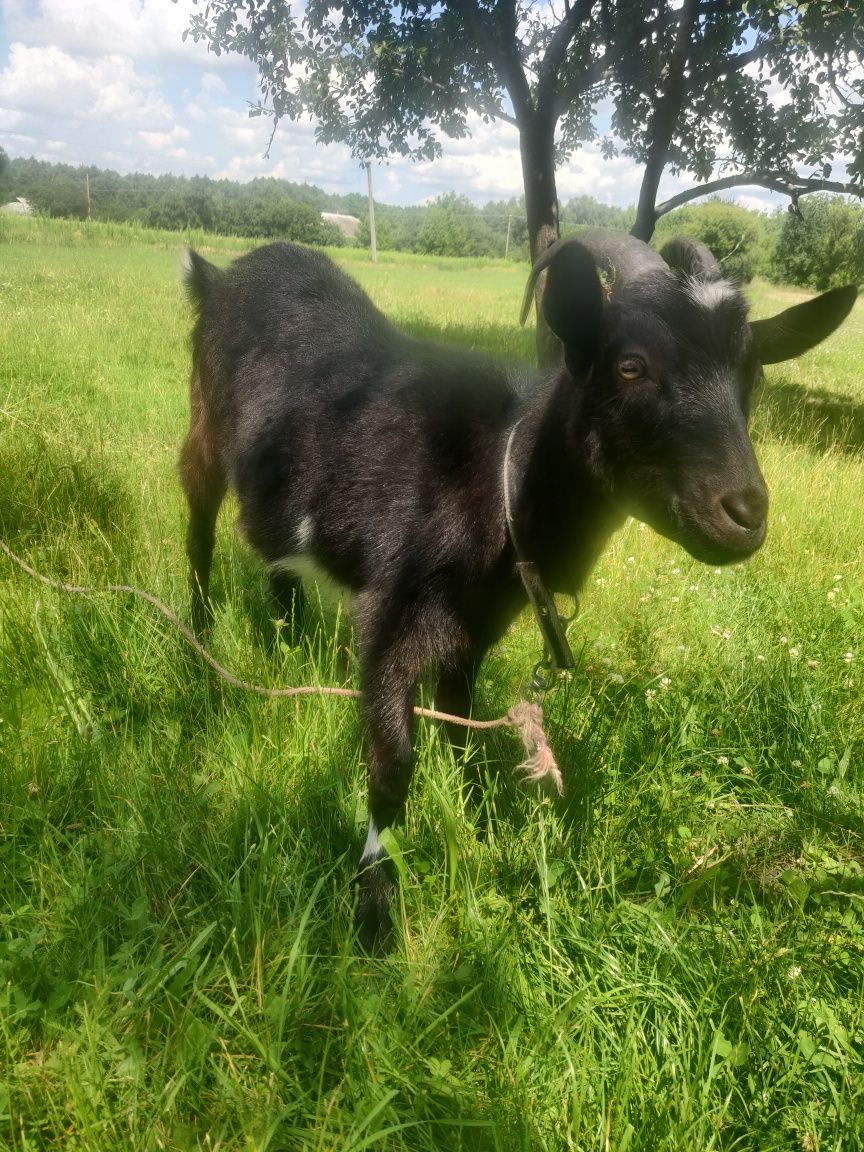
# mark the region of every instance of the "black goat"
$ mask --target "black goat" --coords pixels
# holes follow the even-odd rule
[[[378,835],[404,812],[411,774],[411,711],[419,675],[429,665],[439,669],[437,707],[465,715],[479,661],[526,603],[503,506],[506,485],[519,545],[552,590],[574,591],[583,582],[611,533],[631,513],[713,565],[741,559],[759,547],[765,537],[768,496],[745,429],[749,396],[761,364],[796,356],[828,335],[852,308],[855,288],[835,290],[772,318],[748,324],[744,295],[721,275],[707,248],[680,242],[665,251],[669,263],[644,244],[622,234],[593,232],[553,246],[535,267],[525,302],[540,271],[546,270],[543,313],[563,345],[564,366],[548,379],[464,350],[413,339],[396,329],[357,286],[321,254],[282,243],[257,249],[222,272],[190,250],[185,280],[199,316],[194,331],[190,429],[182,451],[181,472],[190,512],[188,536],[194,623],[205,626],[216,516],[228,484],[238,493],[244,533],[278,574],[280,598],[299,596],[299,584],[284,573],[304,553],[355,593],[369,737],[369,834],[360,860],[358,926],[367,946],[387,935],[393,870]]]

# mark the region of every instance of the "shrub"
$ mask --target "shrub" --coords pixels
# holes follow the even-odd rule
[[[838,196],[814,195],[800,201],[800,215],[788,213],[783,221],[769,270],[772,279],[821,290],[844,284],[864,282],[864,208]]]
[[[658,224],[655,240],[658,248],[674,235],[686,235],[706,244],[720,264],[725,274],[745,283],[767,266],[770,253],[770,229],[768,220],[759,214],[732,203],[719,200],[709,200],[699,205],[686,205],[663,217]]]

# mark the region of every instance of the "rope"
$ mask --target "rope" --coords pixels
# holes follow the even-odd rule
[[[269,699],[280,699],[303,696],[321,696],[360,699],[362,694],[360,690],[322,685],[315,685],[269,688],[238,678],[215,659],[171,608],[151,593],[130,585],[111,583],[99,586],[75,585],[50,578],[38,572],[14,552],[0,538],[0,549],[16,565],[33,579],[49,588],[69,594],[85,596],[108,593],[132,595],[155,607],[176,628],[187,642],[220,677],[232,686]],[[537,704],[522,699],[504,715],[492,720],[476,720],[418,706],[413,707],[414,715],[475,730],[487,730],[510,727],[518,732],[525,748],[527,759],[517,767],[529,783],[551,784],[559,794],[563,794],[563,779],[544,735],[542,710]]]

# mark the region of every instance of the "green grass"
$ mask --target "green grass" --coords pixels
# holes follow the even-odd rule
[[[463,766],[431,725],[418,726],[416,774],[402,849],[401,942],[390,957],[366,959],[350,947],[350,880],[365,831],[363,746],[355,705],[338,701],[265,702],[223,686],[145,604],[116,597],[72,598],[35,585],[0,557],[0,1147],[14,1149],[460,1150],[838,1150],[864,1148],[864,712],[862,708],[864,311],[860,303],[843,332],[799,362],[770,371],[754,418],[754,438],[773,497],[769,540],[748,565],[715,571],[630,522],[591,576],[572,635],[580,667],[547,701],[548,730],[568,783],[558,804],[518,787],[510,771],[519,753],[508,735],[477,741],[469,752],[486,785],[479,809],[459,801]],[[0,226],[0,535],[46,573],[86,584],[122,579],[185,606],[184,515],[174,467],[185,419],[188,315],[178,284],[179,238],[107,226],[4,220]],[[418,331],[528,357],[532,338],[516,326],[524,268],[398,258],[372,267],[353,252],[335,253],[387,311]],[[238,673],[270,684],[356,681],[350,618],[326,603],[300,649],[273,635],[264,574],[236,534],[230,507],[219,524],[214,652]],[[496,716],[511,704],[537,656],[537,637],[527,616],[488,659],[477,708]],[[753,308],[764,315],[801,295],[757,284]],[[227,260],[243,243],[200,236],[193,242]]]

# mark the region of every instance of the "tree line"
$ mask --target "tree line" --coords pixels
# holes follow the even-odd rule
[[[246,183],[208,178],[134,173],[125,175],[109,170],[4,156],[0,157],[0,203],[21,195],[39,212],[51,216],[133,223],[170,230],[198,228],[219,234],[261,238],[279,238],[325,246],[347,243],[336,227],[321,220],[321,211],[356,215],[361,222],[354,244],[369,246],[367,199],[360,193],[330,194],[314,185],[263,177]],[[769,216],[720,200],[685,205],[659,219],[656,242],[682,232],[703,241],[711,248],[726,273],[745,282],[758,274],[773,280],[821,290],[840,283],[864,283],[864,208],[841,197],[824,194],[803,198],[793,211],[780,210]],[[404,207],[375,203],[377,243],[381,249],[440,256],[529,258],[530,242],[523,197],[504,199],[479,207],[451,191],[428,204]],[[636,207],[618,208],[581,194],[560,205],[560,222],[563,235],[590,226],[630,230],[636,218]]]

